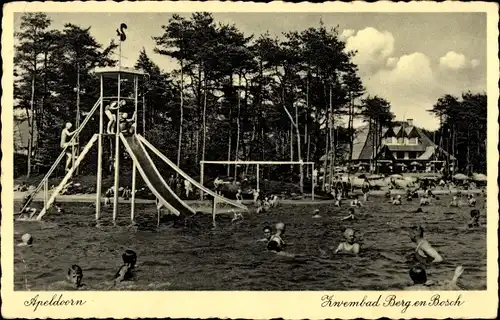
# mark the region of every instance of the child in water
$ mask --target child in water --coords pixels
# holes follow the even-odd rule
[[[450,202],[449,206],[452,207],[459,207],[459,203],[457,197],[458,196],[453,196],[452,200]]]
[[[126,250],[122,255],[122,259],[124,264],[122,265],[116,274],[114,279],[115,283],[117,282],[128,281],[133,280],[135,277],[135,273],[134,271],[137,260],[137,256],[135,252],[132,250]]]
[[[359,244],[355,242],[355,233],[353,229],[349,228],[348,228],[344,231],[343,235],[345,239],[345,241],[339,244],[337,248],[334,253],[337,254],[341,253],[344,254],[348,254],[355,255],[359,254],[360,250],[360,248]]]
[[[23,247],[31,247],[33,244],[33,238],[31,234],[27,233],[25,235],[24,233],[21,239],[22,242],[18,244],[18,246]]]
[[[471,194],[469,194],[468,197],[468,202],[470,207],[474,207],[476,205],[476,201],[475,197]]]
[[[285,224],[281,222],[276,224],[276,232],[270,239],[268,243],[267,248],[269,251],[278,252],[282,251],[286,245],[284,240],[282,238],[283,233],[284,235],[285,229]]]
[[[462,290],[457,284],[458,279],[465,269],[461,266],[458,266],[455,270],[454,275],[451,281],[440,283],[432,281],[427,279],[427,275],[425,269],[420,266],[415,266],[410,269],[409,273],[412,280],[414,284],[404,290],[424,291],[429,290]]]
[[[480,226],[479,217],[480,219],[480,211],[476,209],[474,209],[470,211],[471,220],[468,224],[469,229],[470,228],[476,228]]]
[[[257,242],[269,242],[271,238],[272,234],[272,230],[270,226],[266,226],[263,228],[264,238],[258,239]]]
[[[357,198],[359,197],[355,197],[351,202],[351,207],[361,207],[362,205],[361,201]]]
[[[396,198],[392,198],[392,204],[395,205],[400,205],[402,204],[401,199],[401,195],[397,195],[397,197]]]
[[[348,211],[348,215],[340,219],[343,221],[348,220],[355,220],[356,218],[354,214],[355,212],[354,208],[349,208]]]
[[[78,290],[85,289],[88,287],[82,283],[83,276],[83,272],[80,266],[74,264],[68,269],[65,281],[60,281],[56,282],[49,286],[49,290]]]

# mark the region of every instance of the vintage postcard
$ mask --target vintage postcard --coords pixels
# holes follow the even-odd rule
[[[498,5],[478,2],[352,3],[237,3],[215,2],[15,2],[3,6],[2,35],[2,83],[1,268],[2,315],[7,318],[86,318],[135,317],[284,319],[365,318],[495,318],[498,306],[498,77]]]

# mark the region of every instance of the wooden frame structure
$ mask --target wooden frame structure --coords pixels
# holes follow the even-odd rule
[[[203,185],[204,181],[204,164],[222,164],[231,165],[229,164],[238,165],[238,164],[245,165],[257,165],[257,189],[261,188],[260,187],[260,165],[312,165],[312,172],[314,172],[314,168],[315,164],[314,162],[294,161],[239,161],[236,160],[232,161],[200,161],[200,184]],[[314,196],[315,184],[314,177],[312,180],[312,200],[314,200]],[[203,200],[203,192],[200,193],[200,199]]]
[[[145,73],[141,71],[132,69],[124,68],[120,64],[118,68],[101,68],[95,70],[95,74],[99,75],[100,79],[100,99],[99,122],[97,183],[96,198],[96,221],[99,220],[101,211],[102,185],[103,142],[104,132],[104,100],[116,100],[119,106],[122,100],[130,100],[134,101],[135,117],[133,125],[134,129],[134,134],[137,134],[138,104],[138,89],[139,77],[143,77]],[[120,137],[120,108],[116,110],[115,136],[114,149],[115,153],[114,160],[114,188],[113,211],[113,223],[116,223],[116,218],[118,210],[119,191]],[[117,81],[117,96],[104,96],[104,78],[112,79]],[[135,209],[136,170],[136,165],[134,161],[133,165],[132,176],[131,213],[131,222],[134,223]],[[122,80],[132,80],[134,97],[122,97]]]

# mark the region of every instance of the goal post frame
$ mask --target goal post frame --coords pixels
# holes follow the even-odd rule
[[[227,161],[209,161],[201,160],[200,163],[200,184],[204,186],[204,164],[214,164],[237,165],[256,165],[257,173],[257,178],[256,176],[257,184],[257,190],[260,186],[260,165],[312,165],[312,172],[314,172],[315,166],[315,162],[297,161],[241,161],[237,160]],[[314,200],[315,181],[315,177],[313,175],[312,182],[312,200]],[[203,200],[204,196],[202,191],[200,194],[200,199]]]

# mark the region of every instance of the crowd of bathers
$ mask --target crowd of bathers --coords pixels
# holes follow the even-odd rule
[[[416,247],[410,259],[417,263],[409,270],[409,275],[414,285],[410,287],[416,290],[433,290],[443,289],[460,290],[457,284],[458,279],[465,269],[461,266],[457,266],[453,277],[450,281],[438,282],[427,279],[426,267],[433,264],[438,264],[444,261],[442,256],[424,237],[424,228],[418,225],[411,227],[407,233]],[[285,225],[282,221],[275,225],[274,233],[271,226],[265,226],[263,229],[264,237],[256,241],[265,242],[269,251],[282,255],[294,257],[296,255],[284,252],[286,244],[283,238],[285,231]],[[342,232],[344,239],[338,246],[328,248],[335,254],[359,255],[362,246],[356,241],[356,232],[352,227],[344,228]],[[458,207],[462,205],[467,205],[475,208],[477,201],[475,197],[472,193],[466,195],[467,200],[463,202],[458,199],[465,196],[460,192],[454,195],[449,205],[451,207]],[[340,221],[351,221],[357,219],[356,215],[355,208],[365,206],[355,195],[351,200],[347,215],[342,217]],[[439,200],[429,189],[425,189],[423,193],[420,197],[419,206],[416,212],[423,212],[422,207],[431,205],[431,198]],[[480,210],[473,208],[470,212],[470,220],[467,224],[467,228],[477,228],[481,226],[480,221]],[[393,205],[402,205],[403,198],[399,195],[394,197],[389,193],[385,195]],[[413,190],[408,190],[405,197],[407,203],[420,196]],[[335,206],[340,207],[342,203],[342,193],[334,193]],[[317,208],[314,212],[313,218],[317,219],[321,218],[320,212]],[[325,258],[328,253],[324,250],[320,249],[321,257]],[[363,191],[364,200],[368,201],[368,191]],[[485,196],[485,192],[481,193]]]

